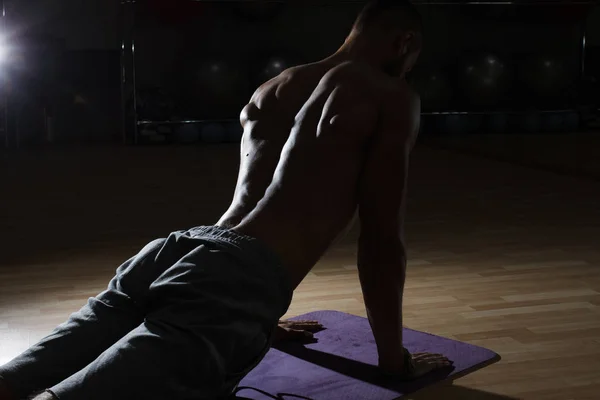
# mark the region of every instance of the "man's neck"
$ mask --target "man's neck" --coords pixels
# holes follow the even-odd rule
[[[340,63],[347,61],[359,61],[370,65],[375,68],[382,68],[382,63],[380,58],[373,49],[368,47],[365,41],[359,38],[349,38],[335,53],[325,60]]]
[[[348,39],[340,48],[340,49],[330,56],[321,61],[324,63],[334,65],[338,65],[344,62],[351,61],[357,61],[369,65],[375,69],[386,72],[384,62],[377,52],[368,46],[366,42],[358,38]],[[403,73],[399,76],[394,76],[394,78],[401,80],[405,79],[405,74]]]

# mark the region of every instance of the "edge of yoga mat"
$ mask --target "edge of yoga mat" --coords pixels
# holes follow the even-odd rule
[[[319,358],[319,354],[326,354],[325,358],[338,358],[337,363],[350,364],[349,370],[363,370],[367,375],[348,378],[347,374],[337,371],[340,377],[339,382],[357,386],[375,386],[380,395],[377,400],[386,399],[390,400],[401,399],[422,389],[432,387],[458,379],[500,361],[501,357],[496,353],[488,349],[424,332],[404,328],[405,334],[405,345],[411,352],[432,351],[444,353],[443,348],[469,353],[466,357],[459,357],[453,368],[435,372],[417,380],[407,382],[393,381],[381,381],[381,373],[376,379],[373,359],[376,355],[374,341],[366,318],[335,311],[317,311],[295,317],[290,320],[316,320],[325,324],[325,329],[315,335],[317,342],[307,344],[293,343],[276,345],[259,366],[239,384],[239,399],[247,399],[251,391],[262,395],[261,399],[297,399],[320,400],[325,398],[312,391],[308,396],[304,389],[290,388],[291,393],[285,394],[268,383],[263,383],[275,377],[269,372],[276,371],[269,363],[290,358],[300,359],[300,362],[311,363],[310,356]],[[332,347],[331,334],[338,334],[341,339],[337,341],[350,349],[346,358],[343,349],[338,348],[332,353],[327,352],[328,347]],[[355,355],[350,347],[368,347],[374,349],[368,353],[368,360],[360,360],[350,357]],[[360,332],[354,338],[352,331],[345,332],[339,331],[349,324],[359,328]],[[324,331],[330,335],[327,341],[319,342],[319,338],[325,335]],[[312,362],[316,369],[328,368]],[[348,397],[337,397],[342,400]],[[327,399],[333,398],[328,394]],[[275,393],[268,393],[271,389]]]

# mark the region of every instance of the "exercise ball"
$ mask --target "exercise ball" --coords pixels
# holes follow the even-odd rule
[[[568,111],[563,117],[563,130],[566,132],[575,132],[579,131],[579,120],[580,122],[579,113],[576,111]]]
[[[542,132],[554,133],[559,132],[563,130],[563,113],[557,112],[546,112],[548,113],[543,113],[542,118]]]
[[[207,123],[201,127],[200,137],[203,142],[210,143],[221,143],[226,142],[228,137],[227,132],[224,125],[220,123]]]
[[[237,113],[247,99],[248,94],[247,79],[246,73],[243,68],[243,64],[223,59],[214,58],[196,63],[192,61],[184,67],[189,73],[185,72],[181,77],[189,108],[188,113],[194,112],[194,117],[205,117],[218,118],[235,112]]]
[[[467,56],[460,66],[460,80],[463,94],[468,104],[473,107],[484,108],[499,104],[510,88],[511,81],[511,77],[508,66],[505,61],[496,55],[491,53],[484,53]]]
[[[441,70],[434,70],[423,69],[417,70],[411,74],[410,81],[411,85],[420,96],[422,109],[425,111],[443,111],[449,108],[453,93],[447,74]]]
[[[530,112],[521,116],[519,123],[519,128],[526,133],[536,133],[540,131],[541,127],[541,117],[540,113],[536,112]]]
[[[519,69],[519,79],[521,84],[528,93],[529,97],[533,97],[538,101],[546,103],[550,101],[556,101],[562,94],[569,84],[568,72],[566,66],[562,61],[554,57],[538,55],[532,55],[526,59]]]
[[[254,69],[253,76],[255,81],[255,85],[260,85],[268,81],[282,73],[285,70],[292,66],[291,62],[289,61],[287,57],[275,55],[268,57],[259,59],[256,64],[257,64]]]
[[[227,100],[235,93],[239,83],[243,78],[243,72],[240,68],[236,68],[233,64],[223,60],[214,60],[202,63],[198,67],[195,76],[195,80],[202,92],[198,94],[206,96],[210,96],[210,98],[218,101]]]
[[[177,128],[176,133],[176,141],[179,143],[186,144],[195,143],[199,141],[199,132],[197,126],[194,124],[182,124]]]
[[[509,122],[509,116],[505,113],[494,113],[489,116],[487,122],[487,130],[492,133],[504,133],[508,130]]]
[[[226,131],[227,139],[227,141],[234,143],[236,142],[240,142],[243,135],[243,129],[240,123],[236,121],[232,122],[228,122],[225,127]]]

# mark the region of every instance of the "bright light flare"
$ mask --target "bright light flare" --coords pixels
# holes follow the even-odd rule
[[[8,52],[6,48],[3,44],[0,43],[0,64],[4,64],[6,60]]]
[[[0,65],[4,65],[7,61],[8,59],[9,51],[8,47],[3,39],[0,38]]]

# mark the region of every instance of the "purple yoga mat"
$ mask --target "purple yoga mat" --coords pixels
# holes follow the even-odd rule
[[[410,382],[402,382],[382,375],[377,368],[377,355],[375,342],[367,319],[334,311],[319,311],[293,318],[299,320],[316,320],[323,324],[326,329],[316,334],[317,342],[309,344],[289,343],[279,345],[271,350],[260,364],[240,383],[237,393],[237,399],[268,400],[293,400],[297,399],[310,400],[392,400],[444,380],[454,380],[498,361],[500,357],[492,351],[479,347],[429,334],[404,328],[404,345],[411,352],[431,352],[444,354],[455,363],[452,367],[437,371],[418,380]]]

